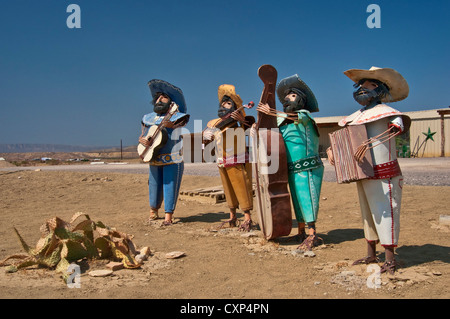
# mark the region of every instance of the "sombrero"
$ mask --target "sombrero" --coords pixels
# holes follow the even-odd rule
[[[186,104],[183,93],[181,89],[163,80],[154,79],[150,81],[149,80],[148,85],[150,89],[153,99],[157,93],[163,93],[170,97],[171,100],[176,103],[179,107],[178,111],[182,113],[186,113],[187,109]]]
[[[382,102],[393,102],[400,101],[404,99],[408,96],[409,92],[409,87],[407,82],[400,73],[395,70],[391,68],[380,68],[372,66],[369,70],[355,69],[349,69],[343,73],[356,83],[363,79],[373,79],[378,80],[384,83],[388,88],[390,94],[387,94],[382,100]]]
[[[306,84],[306,83],[301,80],[297,74],[283,79],[282,79],[277,86],[276,90],[279,99],[281,103],[285,104],[285,98],[291,88],[296,88],[302,91],[306,95],[307,99],[305,106],[305,109],[311,112],[318,112],[319,110],[317,101],[312,91]]]
[[[236,108],[242,107],[243,104],[243,102],[241,98],[237,93],[236,95],[235,86],[228,84],[224,84],[219,86],[218,91],[218,96],[219,102],[222,101],[223,97],[226,96],[230,97],[236,105]],[[244,116],[246,115],[244,109],[242,108],[241,112]]]

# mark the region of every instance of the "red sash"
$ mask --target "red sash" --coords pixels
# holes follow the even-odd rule
[[[391,178],[397,176],[402,175],[402,173],[399,165],[397,160],[393,160],[393,161],[377,165],[374,166],[374,176],[369,179],[384,179]]]

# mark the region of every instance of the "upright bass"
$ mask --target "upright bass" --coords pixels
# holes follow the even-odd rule
[[[276,118],[258,111],[256,126],[256,133],[252,140],[253,169],[255,173],[257,213],[262,231],[266,239],[272,239],[290,234],[292,227],[292,214],[290,196],[288,189],[288,171],[285,144],[282,136],[278,129]],[[272,65],[263,65],[258,70],[258,75],[264,84],[264,88],[260,100],[261,103],[267,103],[271,108],[276,109],[276,92],[277,71]],[[274,172],[274,168],[278,163],[278,169]]]

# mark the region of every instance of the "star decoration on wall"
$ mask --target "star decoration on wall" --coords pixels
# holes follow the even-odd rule
[[[437,133],[435,132],[432,133],[429,127],[428,129],[428,133],[423,132],[422,135],[423,133],[426,137],[426,140],[425,141],[429,140],[427,139],[432,139],[430,140],[434,141],[433,136],[433,135]]]

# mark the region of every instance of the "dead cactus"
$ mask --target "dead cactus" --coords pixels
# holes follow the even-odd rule
[[[62,273],[63,279],[67,278],[67,269],[70,264],[84,258],[91,259],[100,259],[109,258],[121,261],[125,268],[131,269],[140,267],[142,263],[136,261],[135,257],[136,253],[135,247],[132,241],[133,236],[118,231],[114,228],[111,228],[99,221],[95,222],[90,219],[89,215],[79,212],[77,212],[68,223],[57,217],[55,217],[47,221],[40,227],[41,237],[38,241],[35,248],[30,248],[19,233],[15,227],[14,230],[19,239],[26,254],[16,254],[9,256],[0,262],[0,266],[6,266],[8,261],[13,259],[20,260],[20,262],[9,266],[6,271],[9,272],[15,272],[20,269],[36,265],[57,269],[56,271]],[[76,220],[81,217],[85,218],[80,222],[76,223]]]

